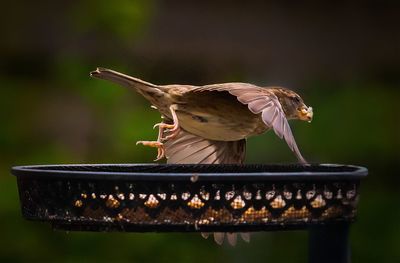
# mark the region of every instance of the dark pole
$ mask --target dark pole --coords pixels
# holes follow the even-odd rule
[[[313,226],[309,228],[309,263],[350,263],[350,249],[348,237],[350,224],[345,222],[341,223],[323,225]]]

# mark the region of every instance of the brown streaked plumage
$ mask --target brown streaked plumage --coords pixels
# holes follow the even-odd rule
[[[155,85],[127,75],[109,69],[99,68],[91,73],[92,77],[108,80],[127,87],[133,88],[148,100],[160,112],[164,119],[162,123],[156,124],[159,128],[159,137],[157,141],[142,141],[138,143],[158,148],[157,161],[167,155],[167,163],[243,163],[245,154],[245,139],[249,137],[263,133],[271,129],[274,130],[275,134],[286,141],[290,149],[294,152],[300,163],[306,163],[298,148],[287,120],[296,119],[311,121],[313,113],[312,108],[306,106],[300,96],[290,90],[278,87],[264,88],[245,83],[226,83],[201,86],[183,85]]]

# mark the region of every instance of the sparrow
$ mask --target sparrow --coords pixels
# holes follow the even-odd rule
[[[163,121],[153,126],[158,128],[158,139],[154,141],[140,141],[136,143],[158,148],[157,161],[167,157],[167,163],[182,164],[242,164],[245,158],[246,144],[246,138],[261,134],[272,129],[279,138],[284,139],[301,164],[308,164],[300,153],[287,120],[296,119],[311,122],[313,115],[313,108],[305,105],[301,97],[293,91],[280,87],[269,87],[265,88],[246,83],[226,83],[201,86],[185,85],[156,85],[106,68],[96,68],[89,76],[110,81],[123,86],[134,89],[151,103],[152,107],[158,110],[161,114]],[[237,241],[237,233],[226,233],[227,240],[233,247]],[[214,233],[214,241],[221,245],[225,237],[225,233]],[[250,233],[239,233],[243,240],[249,243],[250,239]],[[208,238],[210,233],[202,233],[203,238]]]
[[[300,152],[290,128],[288,120],[295,119],[311,122],[313,115],[313,108],[305,105],[301,97],[293,91],[280,87],[260,87],[252,84],[235,82],[201,86],[185,85],[156,85],[106,68],[98,68],[89,75],[95,78],[107,80],[126,87],[134,89],[151,103],[152,107],[158,110],[161,114],[163,121],[153,126],[158,128],[158,139],[154,141],[139,141],[135,143],[158,148],[157,161],[167,157],[167,163],[183,164],[242,164],[245,158],[246,144],[246,138],[258,135],[272,129],[279,138],[284,139],[301,164],[308,164]]]

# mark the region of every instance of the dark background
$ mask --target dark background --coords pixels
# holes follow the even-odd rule
[[[99,66],[111,68],[159,84],[206,84],[233,81],[249,82],[263,86],[281,85],[297,91],[314,110],[315,116],[313,123],[291,122],[297,142],[305,157],[312,162],[356,164],[368,167],[371,175],[363,182],[358,220],[351,229],[352,262],[400,262],[400,202],[398,170],[400,138],[399,96],[400,58],[400,6],[397,1],[338,1],[330,2],[253,1],[247,4],[231,1],[160,1],[136,0],[94,1],[12,1],[2,4],[0,54],[0,262],[40,261],[45,262],[149,262],[160,261],[183,262],[307,262],[307,236],[305,232],[256,233],[250,244],[240,242],[237,247],[219,246],[194,234],[65,233],[53,231],[48,225],[23,220],[20,212],[16,181],[9,171],[11,165],[58,163],[127,163],[152,162],[156,150],[134,145],[137,140],[155,139],[157,134],[151,128],[160,118],[144,99],[131,90],[89,78],[89,72]],[[249,163],[296,162],[285,143],[270,132],[249,140],[247,159]]]

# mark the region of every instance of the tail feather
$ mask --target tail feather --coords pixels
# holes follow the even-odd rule
[[[134,88],[140,93],[147,98],[150,98],[154,96],[159,96],[157,97],[163,96],[164,92],[161,90],[160,86],[141,80],[119,72],[104,68],[99,67],[95,71],[91,71],[90,76],[96,78],[110,81],[125,87]]]

